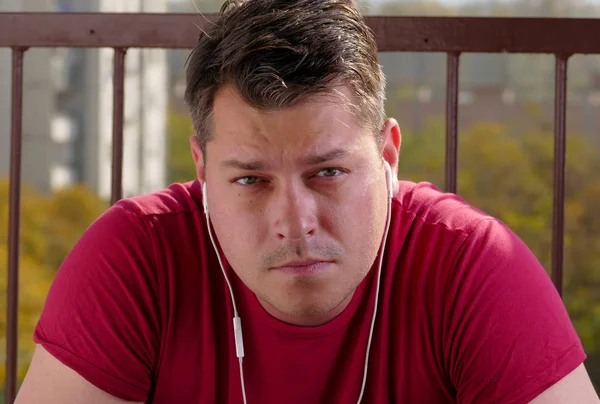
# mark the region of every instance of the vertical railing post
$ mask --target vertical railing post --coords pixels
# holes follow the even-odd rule
[[[458,142],[458,107],[459,69],[460,53],[448,53],[447,58],[447,73],[446,114],[446,153],[445,176],[445,192],[457,193],[457,164]]]
[[[555,286],[562,297],[563,290],[563,272],[564,232],[565,181],[566,153],[566,114],[567,92],[567,63],[570,55],[556,55],[555,79],[554,144],[554,180],[553,213],[552,252],[552,268],[551,275]]]
[[[111,203],[113,204],[122,198],[123,145],[124,105],[125,58],[126,53],[126,49],[122,48],[114,48],[114,55],[113,90],[113,127],[112,150],[112,165],[111,188]]]
[[[22,145],[22,117],[23,95],[23,65],[25,48],[12,48],[12,57],[11,136],[9,194],[9,224],[8,255],[7,310],[7,342],[5,400],[6,404],[12,404],[16,398],[17,388],[17,363],[18,341],[18,306],[19,264],[20,220]]]

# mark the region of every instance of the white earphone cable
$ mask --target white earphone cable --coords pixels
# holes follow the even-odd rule
[[[240,379],[241,381],[241,388],[243,399],[243,403],[246,404],[247,402],[245,386],[245,382],[243,374],[243,371],[242,358],[239,358]]]
[[[240,379],[243,399],[243,403],[247,404],[244,375],[243,374],[243,361],[244,353],[241,320],[239,316],[235,299],[231,283],[227,275],[212,232],[209,217],[206,199],[206,189],[204,186],[203,191],[203,195],[205,207],[205,211],[206,223],[210,239],[218,259],[219,264],[229,289],[230,295],[232,302],[234,314],[233,322],[234,328],[234,336],[236,348],[236,355],[239,361]]]
[[[374,332],[375,325],[378,308],[378,305],[382,271],[384,254],[391,221],[391,210],[392,198],[388,198],[388,211],[386,228],[382,244],[377,275],[377,281],[373,313],[372,316],[370,330],[367,345],[364,367],[363,378],[361,390],[357,403],[360,404],[365,393],[368,369],[370,349]]]

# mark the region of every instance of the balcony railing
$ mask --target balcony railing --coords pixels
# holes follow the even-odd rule
[[[124,86],[125,55],[128,48],[169,48],[190,49],[195,46],[200,30],[214,18],[210,15],[204,17],[188,14],[0,13],[0,47],[12,48],[12,93],[8,282],[6,403],[13,403],[17,390],[17,334],[19,267],[18,262],[20,217],[23,81],[23,63],[26,50],[33,47],[71,47],[90,48],[109,47],[114,49],[113,139],[112,158],[112,203],[122,198]],[[583,19],[413,17],[366,17],[368,25],[374,30],[380,52],[441,52],[447,54],[446,144],[445,189],[450,192],[457,192],[457,140],[459,68],[461,53],[512,53],[555,54],[554,169],[554,188],[552,262],[551,276],[558,291],[562,294],[563,278],[566,114],[566,89],[568,58],[575,54],[600,54],[600,42],[593,33],[600,33],[600,20]]]

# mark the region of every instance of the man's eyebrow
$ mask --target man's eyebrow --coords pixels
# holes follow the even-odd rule
[[[301,163],[305,165],[318,165],[333,160],[343,158],[349,155],[349,151],[342,148],[335,148],[325,153],[312,155],[302,159]],[[266,169],[266,165],[262,160],[243,161],[233,158],[221,162],[220,165],[224,168],[231,168],[248,171],[262,171]]]
[[[316,165],[327,162],[333,160],[343,158],[349,155],[349,151],[346,149],[340,148],[336,148],[322,154],[317,154],[309,156],[302,160],[302,163],[309,165]]]
[[[265,169],[265,165],[262,161],[258,160],[252,161],[248,161],[246,162],[235,159],[229,159],[224,161],[219,164],[224,168],[231,168],[248,171],[260,171]]]

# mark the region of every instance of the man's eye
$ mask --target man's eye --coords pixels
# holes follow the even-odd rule
[[[241,185],[254,185],[258,183],[259,182],[259,178],[255,176],[245,176],[247,177],[242,177],[237,179],[236,182]]]
[[[342,173],[342,171],[336,168],[327,168],[320,170],[317,174],[317,176],[326,177],[334,177]]]

